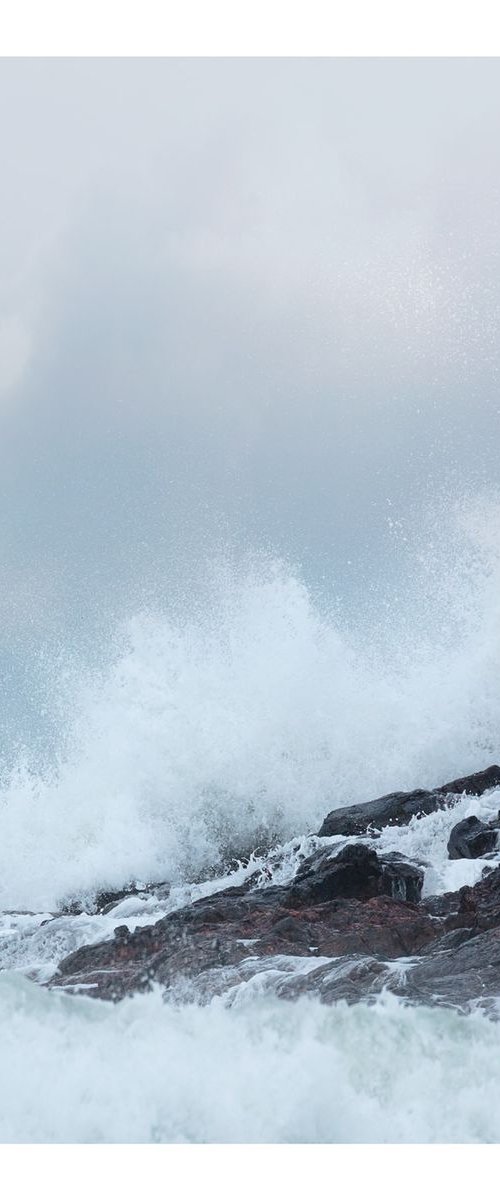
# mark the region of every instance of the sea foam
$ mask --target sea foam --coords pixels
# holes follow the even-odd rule
[[[0,1140],[7,1142],[390,1142],[498,1142],[500,1138],[500,1026],[477,1013],[465,1018],[447,1010],[409,1009],[389,995],[373,1005],[325,1007],[317,1000],[252,1000],[250,1005],[229,1009],[218,1000],[205,1007],[190,1004],[177,1008],[165,1003],[157,993],[131,998],[116,1006],[46,992],[18,976],[6,974],[0,979]]]
[[[457,522],[442,517],[411,547],[397,593],[368,605],[368,620],[320,602],[296,572],[266,559],[231,570],[213,567],[201,601],[167,612],[141,612],[119,629],[112,665],[82,676],[67,707],[64,748],[50,777],[18,763],[5,780],[0,795],[0,907],[53,910],[63,898],[132,881],[189,881],[219,869],[236,853],[316,830],[328,810],[392,790],[433,785],[484,766],[500,756],[498,717],[500,709],[500,584],[497,506],[476,506]]]

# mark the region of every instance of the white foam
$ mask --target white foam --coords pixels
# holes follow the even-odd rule
[[[0,907],[54,908],[63,897],[134,879],[188,881],[219,865],[225,855],[273,835],[281,840],[316,830],[329,808],[366,800],[389,790],[435,785],[454,775],[481,768],[499,755],[500,667],[498,556],[484,520],[471,557],[443,533],[439,576],[432,555],[429,564],[417,563],[407,584],[407,597],[382,617],[375,601],[368,629],[352,626],[350,633],[318,607],[302,582],[282,568],[271,563],[239,573],[219,572],[203,605],[181,615],[138,615],[123,631],[115,665],[76,694],[65,753],[53,780],[35,776],[19,765],[0,795]]]
[[[414,818],[407,827],[386,827],[373,845],[379,853],[396,851],[425,866],[423,895],[428,896],[456,890],[465,885],[472,886],[479,881],[486,867],[496,865],[498,856],[486,858],[449,860],[447,846],[453,826],[467,817],[474,815],[486,822],[496,816],[500,807],[500,789],[495,789],[478,798],[465,795],[456,799],[447,807],[424,818]]]
[[[219,1000],[204,1008],[190,1004],[177,1008],[164,1004],[158,994],[136,997],[117,1006],[46,992],[18,976],[4,975],[0,980],[0,1141],[17,1142],[498,1142],[500,1138],[500,1027],[477,1013],[465,1018],[444,1010],[406,1009],[393,997],[386,997],[372,1007],[339,1005],[330,1008],[307,998],[293,1003],[266,998],[228,1010]]]

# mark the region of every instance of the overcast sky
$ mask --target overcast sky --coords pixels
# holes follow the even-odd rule
[[[261,549],[294,558],[309,578],[333,576],[340,591],[361,578],[387,542],[388,516],[408,522],[415,508],[454,488],[479,488],[500,483],[499,315],[500,311],[500,71],[496,60],[5,60],[0,61],[0,352],[1,607],[4,643],[74,627],[93,628],[104,612],[131,608],[148,592],[166,594],[179,572],[192,573],[216,549]]]

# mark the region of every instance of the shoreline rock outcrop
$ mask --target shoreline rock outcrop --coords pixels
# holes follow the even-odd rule
[[[498,843],[498,834],[500,830],[500,821],[485,823],[475,816],[471,816],[466,818],[453,827],[447,846],[448,854],[450,859],[483,857],[494,852]]]
[[[409,824],[414,817],[422,817],[447,806],[453,797],[458,798],[462,795],[481,796],[486,791],[500,786],[500,766],[492,765],[484,771],[454,780],[429,791],[418,789],[411,792],[397,792],[388,794],[369,802],[333,810],[327,815],[318,832],[319,837],[344,836],[358,836],[366,833],[371,829],[377,830],[389,825],[401,826]]]
[[[63,960],[48,986],[115,1001],[156,984],[175,996],[184,989],[193,999],[204,1000],[267,971],[276,995],[291,996],[314,991],[325,1001],[369,999],[386,987],[414,1003],[493,1006],[500,995],[500,866],[492,866],[477,884],[435,897],[422,898],[423,867],[395,853],[380,854],[361,840],[340,847],[321,847],[303,861],[291,882],[278,886],[253,876],[239,887],[228,887],[165,916],[155,924],[130,932],[126,926],[117,926],[114,939],[82,947]],[[457,795],[456,787],[474,796],[500,784],[500,768],[494,767],[430,793],[410,793],[413,802],[416,795],[439,797]],[[490,845],[474,823],[457,834],[455,841],[470,835],[473,847]],[[320,958],[318,966],[294,972],[293,961]],[[373,811],[379,800],[355,809]],[[409,794],[395,793],[381,801],[393,800]],[[489,835],[497,832],[484,825]]]

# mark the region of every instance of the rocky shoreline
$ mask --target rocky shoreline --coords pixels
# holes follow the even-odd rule
[[[255,986],[285,997],[314,993],[324,1001],[372,999],[386,988],[411,1003],[450,1005],[465,1011],[480,1006],[494,1015],[500,993],[500,864],[496,850],[500,819],[483,822],[473,815],[455,824],[447,844],[449,858],[486,858],[480,882],[441,895],[422,898],[423,865],[395,852],[379,853],[373,844],[385,828],[423,820],[438,809],[453,807],[464,794],[473,797],[500,787],[500,767],[496,766],[424,792],[394,793],[362,805],[331,811],[321,826],[317,838],[343,838],[342,844],[320,846],[300,863],[292,881],[280,886],[268,881],[263,870],[257,870],[239,886],[228,887],[174,911],[148,927],[134,930],[117,923],[113,939],[83,946],[65,958],[46,986],[114,1001],[158,985],[173,999],[209,1000],[213,995],[230,993],[240,985]],[[111,914],[122,898],[122,893],[103,897]]]

